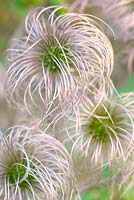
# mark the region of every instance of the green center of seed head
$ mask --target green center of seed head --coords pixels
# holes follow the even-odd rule
[[[26,173],[27,169],[27,161],[24,159],[20,160],[19,162],[12,165],[8,173],[9,175],[9,180],[10,184],[16,184],[16,182],[20,182],[18,184],[21,189],[24,189],[29,188],[29,185],[33,185],[35,183],[35,179],[31,173],[32,172],[28,172],[28,174],[24,180],[22,180]],[[35,168],[31,163],[30,166],[30,170],[34,169]]]
[[[86,136],[93,135],[93,139],[96,141],[101,141],[102,143],[106,143],[110,141],[110,136],[112,139],[116,139],[114,132],[118,134],[119,130],[119,127],[118,129],[120,122],[124,119],[120,118],[116,118],[116,109],[112,110],[113,111],[108,110],[109,113],[111,117],[111,119],[108,114],[102,106],[101,110],[99,107],[95,114],[98,116],[92,116],[89,123],[83,126],[86,134]]]
[[[51,46],[47,52],[46,51],[43,58],[44,60],[44,68],[49,70],[50,71],[54,73],[60,72],[61,71],[59,66],[62,65],[63,68],[63,63],[67,64],[67,61],[69,64],[70,60],[67,58],[71,57],[69,56],[69,52],[66,50],[62,50],[59,46],[52,46],[52,48]],[[62,52],[64,51],[64,53]],[[65,57],[66,55],[66,59]]]

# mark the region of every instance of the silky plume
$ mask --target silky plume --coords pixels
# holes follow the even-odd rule
[[[25,127],[14,127],[9,129],[6,135],[1,139],[0,144],[0,199],[3,200],[45,200],[56,200],[60,199],[65,200],[71,200],[73,193],[73,174],[72,161],[70,156],[63,145],[55,139],[39,131]]]
[[[86,80],[95,79],[97,82],[98,76],[104,79],[110,77],[113,69],[113,51],[110,43],[108,39],[104,34],[92,15],[79,14],[66,12],[67,8],[59,7],[49,7],[45,8],[35,8],[27,17],[25,22],[26,36],[16,40],[17,42],[16,46],[7,50],[8,66],[7,76],[5,84],[5,89],[8,102],[23,111],[27,111],[31,115],[39,113],[40,114],[43,110],[47,109],[47,113],[53,109],[53,103],[58,102],[63,113],[74,105],[77,100],[79,101],[81,94],[78,87],[80,79]]]
[[[116,160],[122,159],[124,162],[132,151],[134,147],[134,123],[133,119],[134,109],[133,93],[127,93],[129,94],[124,94],[116,96],[112,95],[108,97],[106,96],[102,99],[94,98],[94,101],[87,97],[81,102],[78,113],[77,112],[76,117],[71,117],[65,122],[64,126],[67,127],[63,130],[67,133],[66,134],[64,138],[64,144],[72,143],[72,146],[70,147],[72,155],[76,155],[81,156],[85,159],[87,159],[91,168],[95,167],[100,168],[108,164],[108,166],[112,166],[115,161],[116,164]]]

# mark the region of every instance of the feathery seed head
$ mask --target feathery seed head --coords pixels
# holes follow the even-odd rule
[[[50,107],[55,99],[59,100],[60,104],[65,101],[64,107],[70,107],[70,105],[74,104],[74,96],[77,96],[79,87],[77,82],[81,79],[90,81],[90,77],[93,79],[98,80],[98,76],[103,79],[110,76],[113,68],[113,51],[110,42],[101,30],[94,17],[82,14],[73,13],[57,14],[63,7],[49,7],[47,8],[38,8],[32,11],[28,16],[25,23],[26,32],[26,36],[17,41],[15,48],[7,50],[9,64],[9,68],[7,74],[7,78],[5,86],[7,97],[9,102],[23,110],[27,110],[31,114],[33,109],[32,105],[38,107],[42,110],[43,106]]]
[[[3,200],[16,200],[29,199],[33,200],[42,199],[59,200],[57,199],[67,200],[72,198],[73,189],[73,175],[72,162],[71,158],[62,144],[55,139],[39,131],[25,127],[16,127],[9,129],[8,135],[4,137],[1,141],[0,146],[0,191],[1,189],[0,198]]]
[[[126,42],[126,41],[133,40],[134,38],[134,4],[133,0],[124,0],[120,1],[120,0],[115,1],[111,0],[99,0],[98,3],[99,6],[102,7],[103,15],[104,15],[106,20],[110,21],[111,26],[116,33],[117,31],[117,36],[119,36],[122,40]],[[95,0],[92,2],[96,4],[96,0]]]
[[[102,166],[107,163],[110,165],[115,160],[121,158],[126,161],[128,155],[129,155],[133,148],[134,130],[134,120],[133,112],[134,106],[132,98],[133,94],[122,94],[122,96],[115,97],[111,97],[103,99],[98,103],[96,98],[97,104],[93,102],[89,101],[85,101],[80,105],[80,109],[76,117],[76,122],[75,120],[76,125],[71,125],[67,127],[69,135],[65,137],[65,143],[71,140],[73,142],[72,151],[74,154],[77,152],[81,153],[92,163],[98,166],[100,165]]]

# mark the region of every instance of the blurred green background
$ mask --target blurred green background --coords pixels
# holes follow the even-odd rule
[[[40,6],[42,5],[46,6],[51,5],[68,3],[68,1],[64,0],[14,0],[0,0],[0,67],[1,69],[6,67],[6,65],[4,62],[4,52],[5,50],[8,46],[10,39],[15,35],[17,35],[17,31],[21,30],[21,26],[24,21],[24,19],[30,9],[36,6]],[[94,189],[87,193],[82,195],[83,200],[109,200],[109,192],[108,188],[103,188],[99,189]],[[116,89],[120,92],[129,92],[134,91],[134,77],[133,75],[129,75],[125,83],[124,83]],[[134,200],[134,191],[131,191],[122,198],[122,200]],[[4,109],[6,109],[8,108],[6,108],[7,104]],[[1,101],[0,104],[2,105]],[[119,199],[114,199],[117,200]]]

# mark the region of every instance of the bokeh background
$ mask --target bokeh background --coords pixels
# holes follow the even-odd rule
[[[37,6],[43,6],[63,4],[73,3],[73,1],[71,0],[17,0],[0,0],[0,127],[2,131],[4,131],[9,127],[13,125],[18,123],[19,119],[21,122],[22,117],[20,113],[15,113],[17,112],[11,109],[12,108],[9,109],[8,105],[5,99],[4,92],[4,86],[3,86],[5,75],[6,70],[7,70],[5,58],[5,51],[8,47],[11,42],[11,39],[16,37],[21,34],[24,21],[25,17],[29,11],[30,10],[34,7]],[[127,69],[128,68],[124,68],[120,69],[119,67],[119,71],[114,73],[113,76],[113,81],[115,84],[119,92],[134,92],[134,81],[133,68],[130,73]],[[96,188],[92,190],[87,193],[82,195],[83,200],[109,200],[110,193],[109,192],[109,188],[105,188],[101,187],[103,188]],[[134,190],[132,190],[123,197],[122,200],[134,200]],[[97,15],[98,10],[95,8],[92,9],[90,8],[85,12],[93,13]],[[113,44],[114,45],[119,41],[114,41]],[[117,50],[115,47],[116,51],[120,51],[119,47],[119,45]],[[119,199],[115,199],[113,200],[117,200]]]

